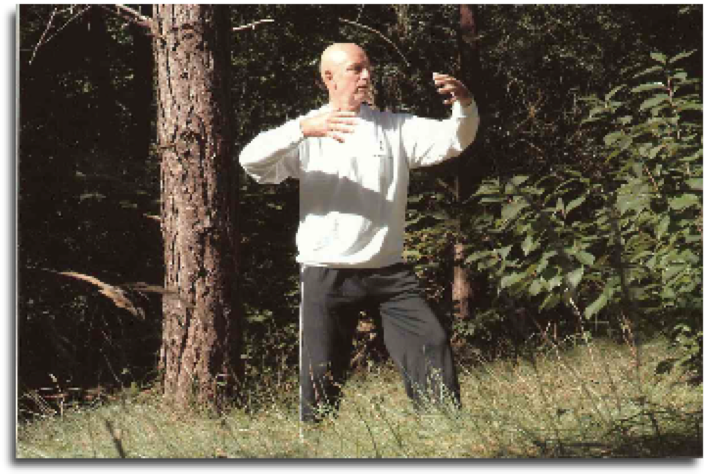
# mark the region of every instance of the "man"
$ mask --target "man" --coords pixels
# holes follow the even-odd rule
[[[320,72],[329,94],[329,104],[272,130],[261,133],[241,152],[240,161],[247,173],[260,183],[278,183],[289,177],[300,179],[300,222],[296,238],[301,274],[300,408],[302,421],[317,421],[325,407],[337,408],[342,385],[350,362],[352,342],[361,309],[374,305],[380,310],[386,347],[402,374],[407,393],[416,405],[427,399],[438,401],[445,398],[459,405],[460,396],[453,359],[445,331],[423,298],[413,271],[402,258],[409,169],[436,164],[458,155],[474,140],[479,120],[477,109],[467,88],[454,77],[434,73],[433,79],[440,93],[448,96],[444,103],[452,105],[452,118],[442,121],[374,110],[367,106],[371,84],[371,65],[363,49],[353,44],[333,44],[321,55]]]

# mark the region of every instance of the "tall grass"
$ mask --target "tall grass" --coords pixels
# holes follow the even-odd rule
[[[665,341],[655,341],[642,346],[639,359],[630,345],[602,341],[585,344],[567,343],[553,344],[529,358],[478,363],[462,368],[460,379],[463,397],[463,408],[443,407],[417,413],[405,396],[399,376],[391,366],[379,366],[355,375],[345,387],[345,396],[339,415],[327,417],[316,429],[299,426],[294,380],[280,380],[281,386],[260,386],[253,392],[256,404],[218,416],[197,410],[189,414],[170,413],[162,407],[158,396],[147,392],[124,392],[117,400],[91,407],[79,406],[64,410],[61,414],[37,416],[33,421],[20,423],[17,432],[17,458],[423,458],[702,457],[702,386],[690,384],[684,371],[657,374],[657,364],[671,355]]]

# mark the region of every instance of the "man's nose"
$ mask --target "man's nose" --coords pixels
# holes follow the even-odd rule
[[[364,68],[362,72],[361,77],[364,79],[370,79],[371,75],[371,71],[367,68]]]

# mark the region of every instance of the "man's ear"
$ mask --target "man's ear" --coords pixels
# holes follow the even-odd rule
[[[333,75],[331,71],[329,70],[325,70],[323,74],[324,81],[327,83],[331,81],[333,77]]]

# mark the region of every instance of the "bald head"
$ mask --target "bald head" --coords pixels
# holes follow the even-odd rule
[[[350,43],[335,43],[330,46],[322,53],[320,61],[320,71],[321,77],[329,92],[331,104],[344,110],[358,110],[361,103],[368,99],[371,86],[371,68],[369,60],[364,50],[356,44]]]
[[[321,56],[320,63],[320,71],[321,75],[325,80],[325,71],[331,71],[337,68],[347,60],[349,56],[362,55],[366,57],[365,51],[357,45],[353,43],[335,43],[325,49]]]

